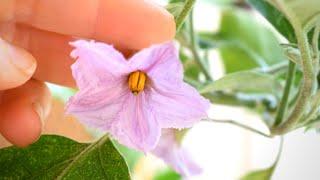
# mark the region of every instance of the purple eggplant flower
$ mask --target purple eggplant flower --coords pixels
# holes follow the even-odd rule
[[[71,68],[79,90],[69,101],[66,108],[67,113],[75,115],[82,122],[87,125],[104,131],[110,134],[122,144],[135,149],[147,152],[155,148],[158,143],[161,133],[161,128],[186,128],[191,126],[203,118],[207,117],[207,111],[209,107],[209,101],[203,98],[194,88],[183,82],[183,72],[182,65],[178,57],[177,51],[172,42],[152,46],[142,50],[137,53],[128,60],[119,52],[110,45],[91,41],[79,40],[71,43],[75,48],[70,55],[77,60]]]

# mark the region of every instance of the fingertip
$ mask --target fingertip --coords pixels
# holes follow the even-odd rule
[[[16,87],[23,84],[32,77],[32,76],[36,69],[36,61],[33,57],[33,56],[23,49],[20,48],[12,45],[6,42],[0,38],[0,90],[4,90]]]
[[[0,122],[0,131],[3,136],[10,142],[15,145],[19,147],[24,147],[29,145],[36,141],[40,137],[42,128],[42,124],[39,116],[35,110],[32,106],[28,106],[27,102],[14,102],[10,103],[6,103],[6,107],[2,108],[2,119]]]
[[[0,106],[0,133],[10,142],[15,145],[19,147],[24,147],[36,141],[40,137],[43,127],[44,122],[43,121],[49,113],[51,105],[51,98],[50,93],[48,89],[44,83],[34,80],[30,80],[22,86],[17,88],[5,91],[2,95],[2,100]]]
[[[137,1],[118,0],[114,1],[101,1],[100,8],[98,13],[94,36],[95,38],[114,44],[119,47],[138,50],[139,49],[145,48],[153,44],[159,44],[173,39],[176,32],[174,17],[162,7],[151,2],[147,1]]]

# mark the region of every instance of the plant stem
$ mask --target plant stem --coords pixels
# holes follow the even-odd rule
[[[210,119],[206,119],[206,121],[211,122],[219,123],[230,124],[240,127],[244,129],[252,132],[257,134],[268,138],[272,138],[272,136],[260,131],[248,126],[237,122],[232,120],[220,120]]]
[[[314,31],[313,37],[312,40],[313,57],[313,66],[318,67],[319,61],[319,49],[318,51],[319,46],[318,44],[319,40],[320,28],[320,23],[317,23],[315,28]],[[317,70],[316,73],[318,73]]]
[[[191,11],[189,16],[190,30],[189,28],[190,36],[190,49],[192,53],[195,60],[204,74],[207,79],[212,81],[213,80],[210,74],[210,73],[206,67],[206,66],[203,62],[198,52],[198,45],[197,40],[195,36],[193,20],[193,11]]]
[[[282,121],[288,106],[288,101],[290,93],[290,92],[294,78],[295,74],[295,66],[296,66],[294,62],[289,61],[289,65],[286,77],[286,82],[282,97],[282,98],[279,105],[275,119],[274,127],[275,127],[281,124]]]
[[[303,81],[302,88],[299,95],[298,99],[292,112],[288,118],[284,123],[277,127],[272,129],[271,132],[274,135],[280,135],[286,133],[294,128],[300,119],[302,117],[309,100],[312,94],[312,88],[314,80],[314,74],[312,64],[312,60],[311,53],[309,47],[307,33],[303,31],[303,27],[297,19],[292,13],[285,5],[282,0],[275,0],[279,9],[285,14],[287,18],[294,28],[295,33],[300,51],[301,51],[301,66],[303,74]]]
[[[315,116],[316,116],[319,109],[320,101],[320,91],[318,90],[314,96],[312,98],[311,105],[311,109],[309,113],[305,116],[303,124],[306,124],[310,122],[314,117]]]
[[[184,6],[180,14],[178,14],[180,15],[176,17],[176,28],[178,32],[179,30],[186,18],[189,13],[192,9],[194,4],[195,4],[196,0],[186,0],[184,4]]]

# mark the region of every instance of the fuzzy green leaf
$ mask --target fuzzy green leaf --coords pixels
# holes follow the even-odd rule
[[[41,137],[39,141],[26,148],[9,147],[0,150],[0,175],[1,179],[110,179],[129,180],[130,178],[127,166],[122,156],[118,152],[110,140],[106,136],[94,143],[90,144],[78,143],[72,140],[63,137],[51,135],[46,135]]]
[[[238,72],[230,74],[229,74],[214,82],[213,83],[206,86],[201,90],[201,93],[206,93],[214,91],[223,91],[227,90],[248,93],[266,93],[273,94],[281,88],[281,84],[277,81],[271,76],[266,74],[261,73],[252,71],[240,71],[242,72]]]

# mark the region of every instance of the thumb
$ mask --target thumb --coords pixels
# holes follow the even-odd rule
[[[0,38],[0,90],[4,90],[13,88],[21,85],[31,78],[36,68],[36,61],[33,56],[23,49],[12,45],[6,42]]]

